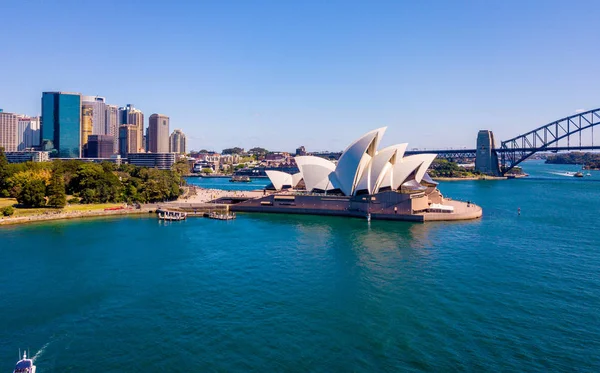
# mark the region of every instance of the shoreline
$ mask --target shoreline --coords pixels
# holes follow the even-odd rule
[[[104,210],[68,212],[55,212],[38,215],[25,216],[19,217],[0,217],[0,226],[15,225],[49,221],[60,220],[82,219],[86,218],[125,215],[131,215],[148,214],[155,209],[147,207],[142,207],[141,209],[121,210]]]

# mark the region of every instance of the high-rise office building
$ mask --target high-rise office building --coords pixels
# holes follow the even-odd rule
[[[134,125],[126,125],[128,124],[119,126],[119,153],[121,157],[126,158],[128,153],[137,153],[139,148],[138,141],[138,128]]]
[[[105,119],[107,134],[113,137],[113,153],[118,153],[119,151],[118,136],[119,138],[119,111],[117,106],[113,105],[108,105],[108,103],[105,107],[106,111],[105,115]]]
[[[81,144],[83,151],[84,156],[88,156],[86,153],[87,145],[89,136],[93,134],[93,113],[94,109],[92,104],[83,103],[81,110]]]
[[[104,97],[96,96],[82,96],[82,105],[87,105],[92,107],[92,134],[99,134],[103,135],[108,133],[106,126],[106,105]]]
[[[169,152],[169,117],[161,114],[152,114],[149,119],[149,124],[148,139],[149,147],[148,151],[155,153],[165,153]]]
[[[20,151],[34,147],[38,147],[40,144],[40,117],[34,117],[18,116],[17,141],[17,150]]]
[[[82,153],[81,136],[81,96],[79,93],[57,92],[43,92],[42,97],[42,109],[41,132],[42,150],[50,151],[51,157],[72,158],[80,158]]]
[[[170,136],[170,152],[175,153],[181,154],[185,154],[186,152],[186,137],[184,133],[179,129],[175,129],[171,135]]]
[[[126,124],[131,125],[135,125],[137,130],[137,142],[138,148],[131,151],[131,153],[140,152],[144,152],[143,139],[144,117],[143,112],[135,108],[133,104],[129,104],[124,107],[119,108],[119,124],[122,125]]]
[[[17,150],[17,142],[18,116],[15,114],[3,112],[0,112],[0,147],[4,148],[4,152],[13,152]]]
[[[113,154],[113,146],[114,140],[112,136],[108,135],[90,135],[88,140],[87,149],[87,157],[92,158],[110,158]]]

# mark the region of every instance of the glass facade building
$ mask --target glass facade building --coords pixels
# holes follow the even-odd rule
[[[70,158],[81,158],[81,95],[77,93],[53,92],[44,92],[42,95],[42,123],[41,128],[42,140],[42,149],[50,152],[51,157]]]

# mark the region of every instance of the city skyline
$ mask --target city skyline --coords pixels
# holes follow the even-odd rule
[[[19,37],[3,39],[4,47],[17,55],[40,47],[39,59],[2,59],[0,71],[7,71],[0,94],[0,105],[5,111],[39,116],[39,91],[74,91],[108,98],[108,102],[133,102],[146,113],[166,113],[188,136],[188,149],[262,146],[274,150],[291,150],[304,143],[312,150],[341,150],[349,140],[371,126],[388,126],[390,139],[402,138],[419,148],[472,147],[479,129],[491,129],[500,141],[581,110],[598,107],[600,100],[590,80],[599,52],[588,46],[596,43],[595,16],[600,7],[597,2],[583,1],[574,4],[547,2],[542,8],[536,3],[509,1],[496,4],[404,4],[384,1],[369,7],[360,2],[345,2],[284,4],[270,1],[258,6],[237,1],[232,13],[230,5],[215,3],[163,5],[152,1],[143,3],[106,1],[149,21],[160,19],[164,27],[153,29],[132,27],[105,13],[92,12],[93,3],[70,8],[70,16],[61,14],[56,4],[11,2],[3,6],[4,21],[0,27],[1,35],[13,35],[19,29]],[[137,57],[105,53],[109,46],[134,46]],[[51,25],[61,37],[40,46],[40,35]],[[84,49],[83,37],[101,30],[96,49]],[[561,28],[564,15],[577,11],[578,21]],[[17,28],[22,13],[31,20],[28,28]],[[306,129],[303,134],[288,136],[298,128]],[[89,58],[84,63],[78,58],[84,51]],[[585,57],[574,57],[585,50]]]

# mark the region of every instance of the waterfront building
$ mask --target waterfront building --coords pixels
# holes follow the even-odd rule
[[[42,99],[41,138],[42,146],[42,150],[50,151],[50,157],[71,158],[80,158],[82,154],[81,133],[81,96],[79,93],[59,92],[43,92]]]
[[[92,114],[92,130],[91,134],[102,135],[109,134],[106,124],[106,105],[104,97],[96,96],[82,96],[82,105],[86,105],[91,108]]]
[[[149,119],[148,140],[148,151],[154,153],[164,153],[169,152],[169,117],[161,114],[152,114]]]
[[[181,129],[175,129],[171,135],[169,140],[170,144],[170,152],[181,154],[186,154],[186,137],[184,133],[183,133]]]
[[[90,135],[88,139],[87,154],[87,158],[110,158],[113,154],[113,148],[114,138],[109,135]]]
[[[119,152],[119,146],[118,142],[119,134],[119,111],[117,106],[108,104],[104,106],[106,111],[105,114],[105,120],[106,134],[113,137],[113,154]]]
[[[426,172],[437,154],[421,154],[404,157],[407,143],[394,145],[381,149],[377,149],[386,128],[379,128],[362,136],[346,148],[339,158],[337,164],[324,158],[313,156],[298,156],[294,159],[300,172],[291,173],[274,170],[264,170],[272,184],[267,188],[276,190],[259,198],[246,200],[232,206],[231,211],[287,213],[342,216],[394,220],[422,221],[475,219],[482,216],[482,209],[474,204],[445,198],[437,188],[438,183],[432,180]]]
[[[49,160],[49,151],[17,151],[15,152],[5,152],[6,157],[9,163],[21,163],[30,161],[35,162],[44,162]]]
[[[34,117],[18,116],[17,137],[17,150],[20,151],[34,147],[38,147],[40,144],[40,117]]]
[[[83,151],[84,156],[87,156],[86,151],[87,153],[87,145],[89,136],[92,135],[93,127],[93,105],[83,103],[81,110],[81,144]]]
[[[157,168],[163,170],[170,170],[175,162],[175,153],[131,153],[127,155],[129,164],[137,166],[144,167]]]
[[[17,132],[18,128],[18,117],[16,114],[4,112],[0,112],[0,147],[4,148],[4,151],[11,152],[17,151],[18,144],[17,140],[18,140]]]
[[[138,145],[138,130],[137,126],[133,125],[126,125],[128,124],[119,126],[119,154],[125,158],[129,154],[138,153],[139,146]]]
[[[304,146],[301,146],[297,148],[295,154],[297,156],[302,156],[307,155],[307,154],[306,150]]]

